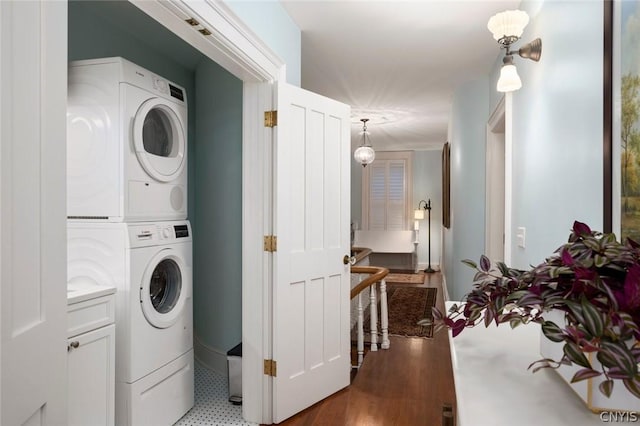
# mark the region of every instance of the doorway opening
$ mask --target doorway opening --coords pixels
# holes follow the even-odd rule
[[[281,78],[282,66],[278,59],[258,48],[242,57],[236,39],[229,41],[229,35],[241,34],[236,27],[205,37],[184,21],[188,14],[180,2],[98,2],[70,1],[68,6],[69,60],[121,56],[186,88],[188,103],[188,216],[193,228],[194,284],[194,347],[197,359],[226,376],[226,352],[247,336],[243,332],[247,324],[244,314],[248,305],[251,315],[252,343],[244,346],[254,349],[243,354],[243,379],[251,383],[244,386],[243,417],[259,422],[270,417],[269,397],[261,368],[263,355],[271,349],[261,344],[270,324],[268,306],[263,305],[264,280],[271,276],[262,263],[262,236],[269,220],[256,212],[270,211],[270,182],[264,179],[270,172],[269,144],[263,141],[269,137],[259,132],[258,111],[270,110],[272,99],[270,83]],[[204,5],[202,11],[211,19],[229,13],[222,4]],[[229,42],[223,47],[212,40],[216,36]],[[246,283],[251,283],[251,292],[246,292]]]

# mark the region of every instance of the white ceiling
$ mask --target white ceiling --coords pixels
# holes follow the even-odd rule
[[[370,118],[368,129],[375,150],[410,150],[439,149],[446,140],[453,92],[458,85],[489,73],[500,52],[499,45],[493,39],[486,26],[488,19],[497,12],[518,7],[520,0],[450,0],[372,1],[355,0],[325,1],[281,0],[282,5],[302,31],[302,87],[306,89],[349,104],[352,108],[352,147],[359,145],[360,118]]]

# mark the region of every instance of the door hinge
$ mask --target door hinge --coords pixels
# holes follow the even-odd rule
[[[264,374],[269,376],[276,377],[277,375],[277,365],[276,361],[273,360],[269,360],[265,359],[264,362]]]
[[[277,126],[277,111],[273,110],[274,111],[265,111],[264,120],[264,126],[267,127],[272,127]]]
[[[276,252],[277,250],[277,236],[269,235],[268,236],[264,236],[264,251],[271,252]]]

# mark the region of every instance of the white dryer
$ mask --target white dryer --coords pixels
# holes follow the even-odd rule
[[[142,223],[102,223],[68,222],[68,279],[70,284],[81,282],[106,283],[116,287],[116,425],[172,425],[193,406],[194,398],[192,286],[192,242],[189,221],[169,221]]]
[[[70,62],[68,77],[67,144],[67,215],[71,220],[116,222],[174,220],[187,219],[187,101],[185,89],[123,58],[115,57]]]

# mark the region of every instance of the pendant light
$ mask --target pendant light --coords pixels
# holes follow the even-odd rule
[[[375,158],[375,152],[371,145],[369,136],[367,130],[367,125],[368,118],[363,118],[359,120],[363,122],[362,140],[361,144],[354,153],[354,157],[356,161],[360,163],[364,167],[373,162]]]

